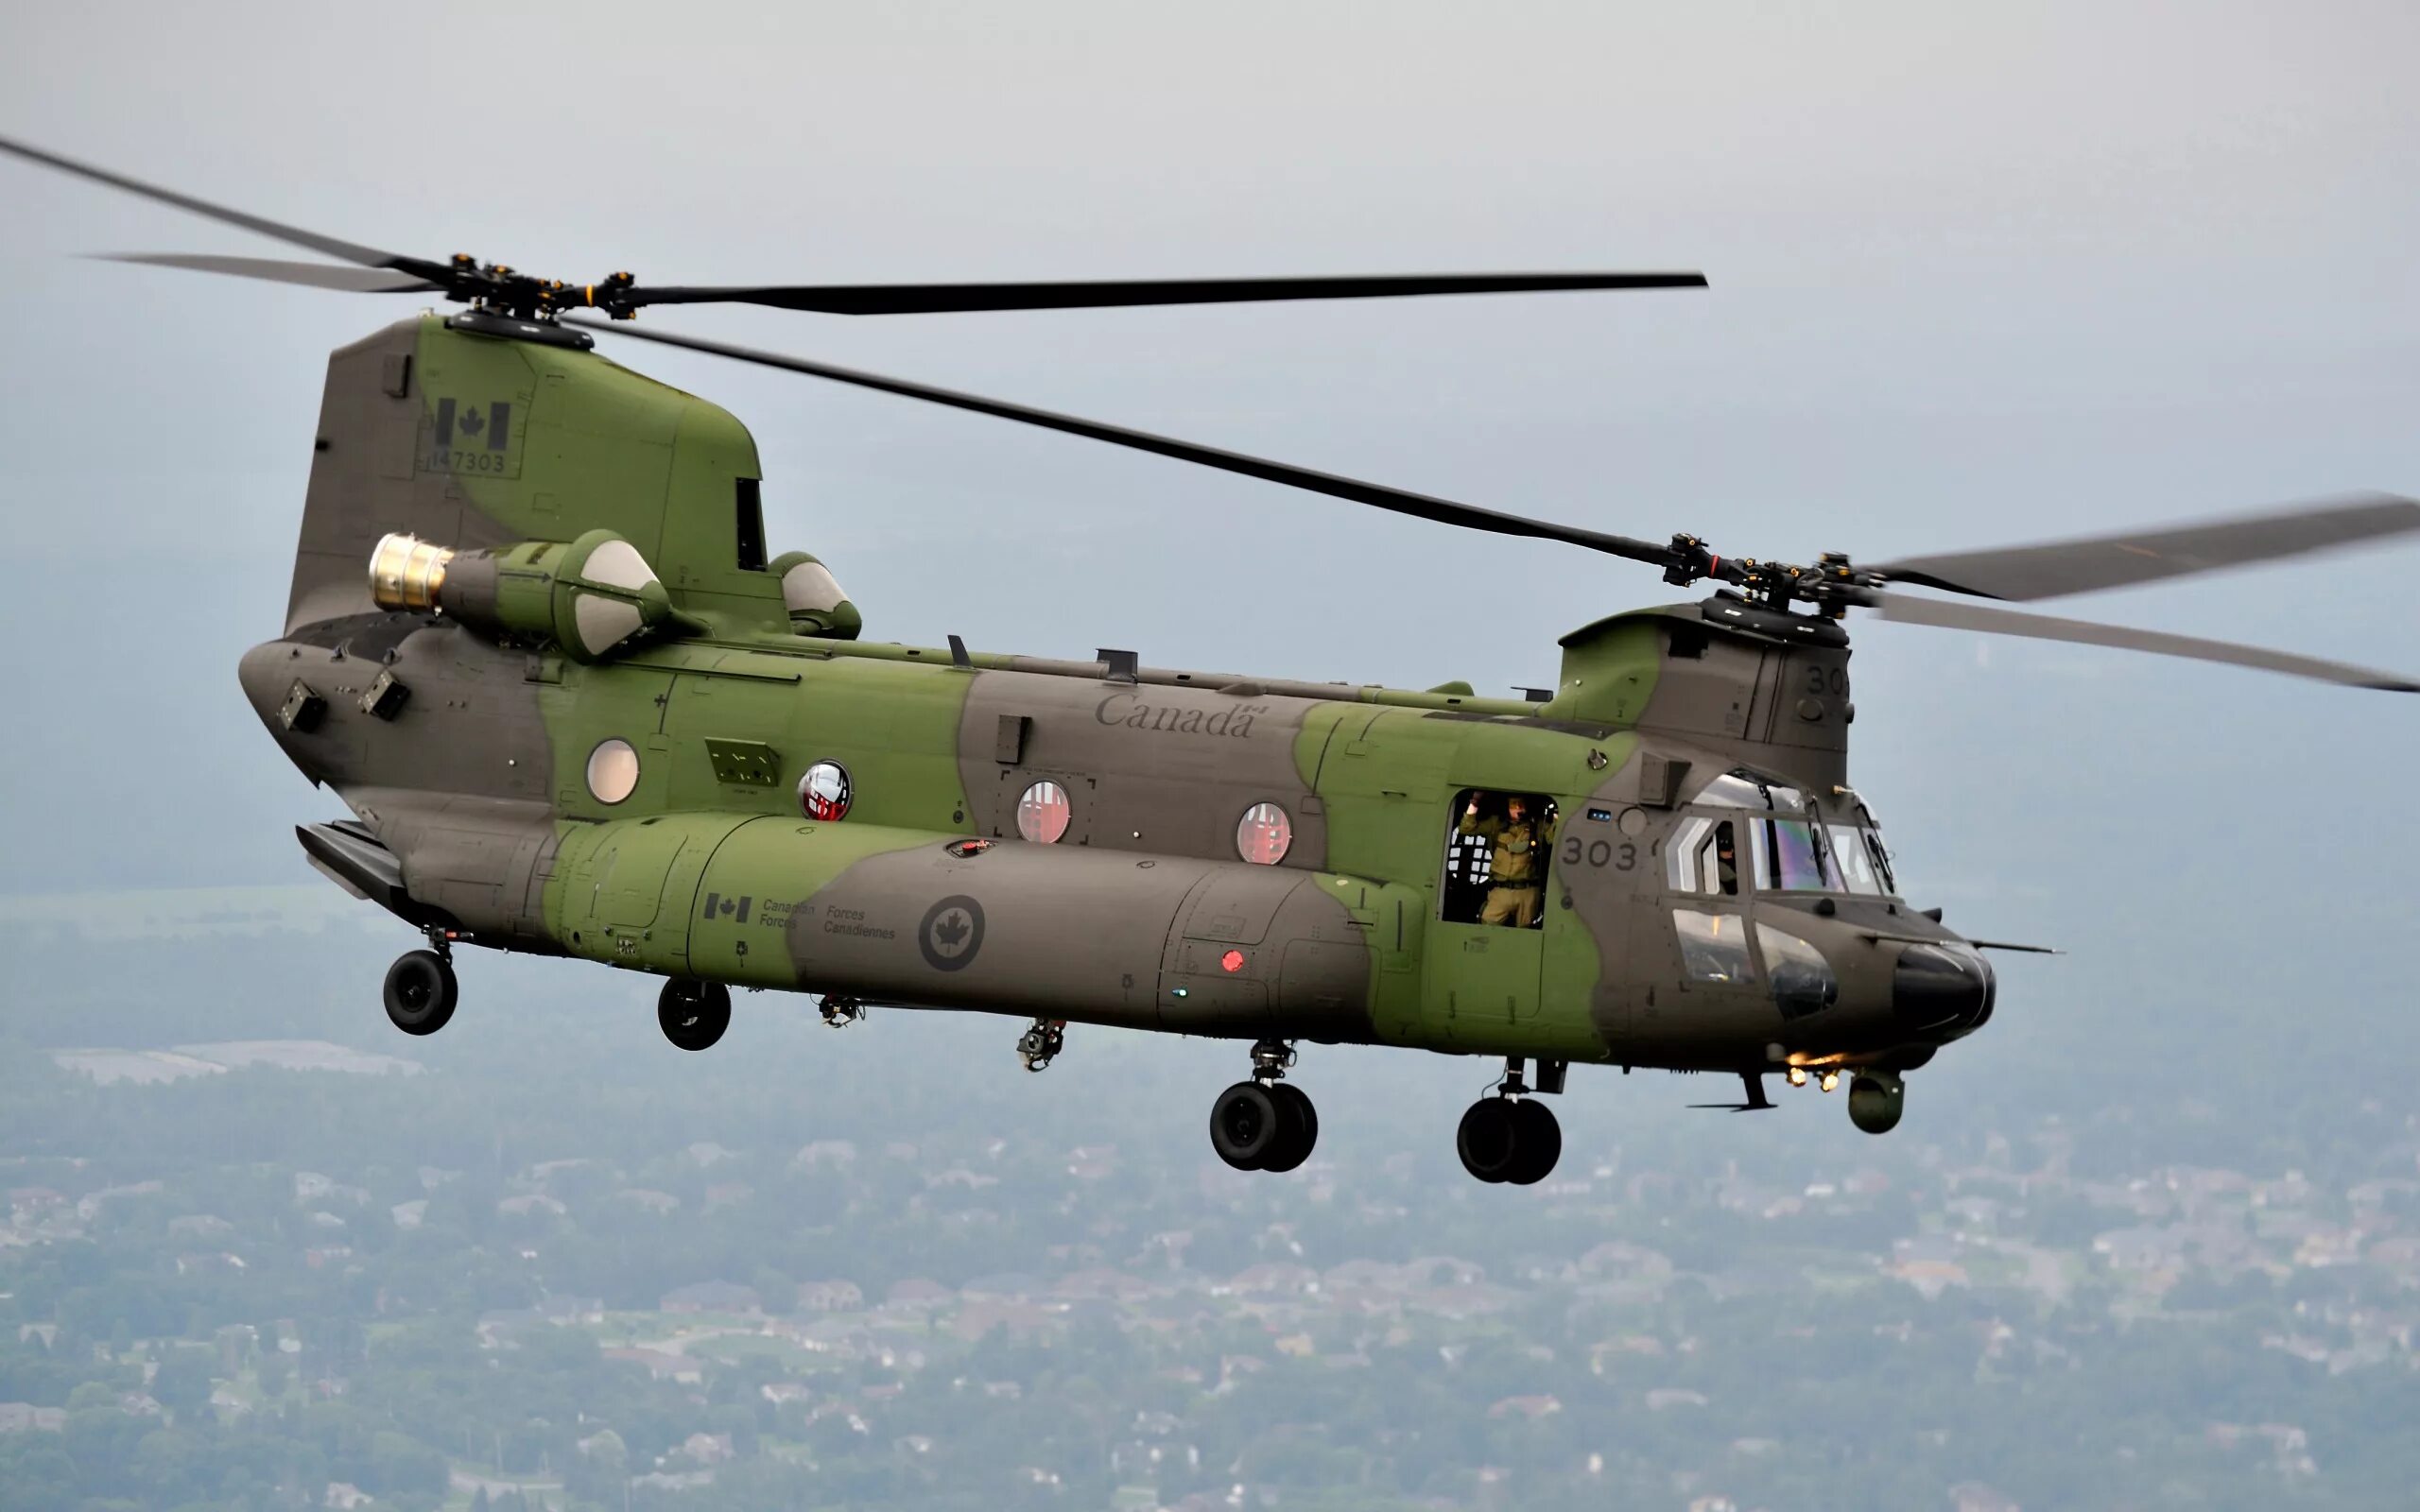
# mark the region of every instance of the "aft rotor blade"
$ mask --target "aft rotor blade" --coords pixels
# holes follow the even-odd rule
[[[1890,581],[2012,601],[2037,600],[2244,566],[2420,531],[2420,502],[2383,493],[2368,493],[2204,524],[1999,549],[1914,558],[1872,568]]]
[[[124,263],[172,267],[351,292],[391,293],[436,291],[440,286],[425,280],[392,269],[207,254],[147,253],[95,253],[101,259]]]
[[[332,258],[364,266],[395,268],[423,276],[442,266],[297,228],[130,178],[0,136],[0,150],[37,163],[318,251]]]
[[[2420,682],[2391,673],[2271,649],[2163,632],[2041,615],[1980,605],[1885,593],[1872,593],[1868,602],[1885,620],[2066,643],[2106,646],[2259,669],[2362,688],[2406,693],[2420,692]]]
[[[563,322],[590,330],[726,357],[1066,433],[1442,523],[1507,535],[1565,542],[1659,566],[1673,562],[1672,546],[1545,522],[1084,419],[873,373],[663,331],[567,317]]]
[[[853,316],[1053,309],[1593,290],[1703,287],[1708,281],[1699,272],[1524,273],[1025,283],[767,286],[637,286],[626,296],[631,305],[736,302]]]

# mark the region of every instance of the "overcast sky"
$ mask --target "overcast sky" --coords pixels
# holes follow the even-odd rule
[[[1731,554],[1884,556],[2209,514],[2369,487],[2420,493],[2420,111],[2410,85],[2420,10],[2406,3],[2311,5],[795,5],[15,7],[0,28],[0,131],[340,236],[429,256],[466,250],[578,282],[618,267],[678,282],[1109,277],[1553,268],[1704,268],[1710,290],[1230,308],[852,319],[738,309],[666,313],[659,323],[1046,404],[1484,504],[1649,536],[1690,528]],[[16,163],[0,162],[0,443],[9,498],[0,891],[304,881],[290,826],[338,812],[284,765],[235,689],[236,657],[279,627],[325,354],[414,305],[77,260],[113,249],[290,254],[262,240]],[[2325,998],[2401,991],[2419,818],[2355,805],[2411,769],[2420,702],[2148,659],[1869,624],[1858,632],[1856,769],[1920,887],[1973,934],[2049,939],[2076,955],[2011,969],[2030,1010],[2256,1011],[2310,998],[2307,940],[2328,938]],[[1067,655],[1131,645],[1156,662],[1405,683],[1548,683],[1562,631],[1667,593],[1649,572],[1577,551],[1483,538],[988,421],[624,342],[612,355],[729,405],[763,447],[771,544],[822,554],[865,610],[870,637]],[[2072,611],[2420,671],[2415,548],[2079,602]]]

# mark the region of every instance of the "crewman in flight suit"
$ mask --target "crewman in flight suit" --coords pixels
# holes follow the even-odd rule
[[[1552,850],[1552,817],[1532,820],[1527,814],[1527,800],[1518,795],[1507,796],[1505,817],[1479,818],[1479,795],[1474,794],[1460,823],[1460,833],[1492,840],[1490,888],[1478,921],[1485,924],[1530,928],[1540,917],[1545,859]]]

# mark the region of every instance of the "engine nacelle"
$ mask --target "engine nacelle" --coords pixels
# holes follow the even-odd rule
[[[458,551],[401,534],[389,534],[375,547],[369,568],[372,599],[383,609],[412,610],[437,610],[498,644],[538,645],[551,643],[582,662],[607,660],[666,626],[675,617],[667,591],[634,546],[610,530],[587,531],[573,542],[527,541],[494,549]]]

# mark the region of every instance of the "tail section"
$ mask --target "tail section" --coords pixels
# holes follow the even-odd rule
[[[570,541],[592,530],[609,529],[631,543],[662,578],[678,608],[714,622],[776,629],[788,626],[780,579],[767,569],[756,451],[748,431],[725,410],[598,357],[577,333],[551,330],[545,341],[477,329],[480,318],[424,315],[389,327],[331,355],[286,617],[286,628],[374,612],[367,568],[379,539],[396,531],[463,552],[529,541]]]

